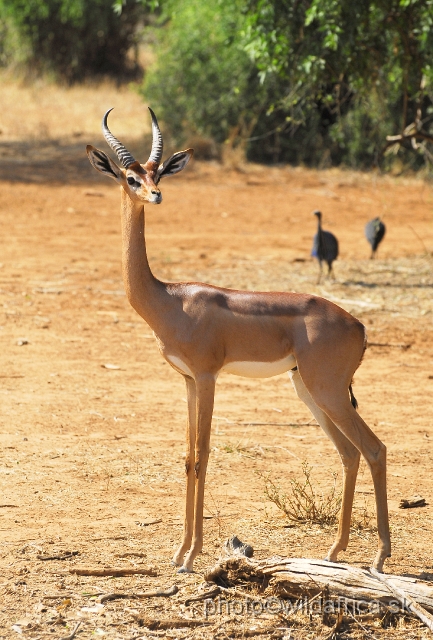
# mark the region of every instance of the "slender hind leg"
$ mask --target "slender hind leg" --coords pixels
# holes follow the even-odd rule
[[[204,489],[210,446],[210,434],[214,400],[215,386],[216,381],[214,376],[210,374],[206,374],[196,378],[196,398],[197,402],[196,417],[196,424],[197,424],[195,445],[194,468],[195,481],[194,504],[194,519],[192,541],[190,549],[185,557],[183,564],[179,572],[192,572],[194,559],[201,552],[203,543],[203,521]]]
[[[186,552],[190,547],[193,533],[194,511],[195,480],[194,475],[194,451],[196,436],[196,387],[195,382],[191,377],[186,377],[187,398],[188,406],[187,428],[186,430],[187,448],[185,462],[185,469],[187,478],[186,487],[186,500],[183,539],[173,558],[173,564],[180,566],[183,564],[183,559]]]
[[[333,443],[339,454],[342,462],[343,470],[343,494],[337,536],[327,555],[327,560],[336,561],[339,551],[346,550],[349,538],[351,516],[356,480],[359,465],[360,453],[344,435],[339,430],[326,414],[316,404],[304,384],[298,370],[289,372],[293,385],[298,396],[307,406],[323,430]]]
[[[386,447],[372,431],[355,410],[350,401],[347,390],[348,382],[337,378],[338,368],[334,372],[322,371],[312,362],[308,363],[304,362],[303,367],[300,372],[305,385],[318,407],[322,409],[341,432],[364,457],[371,471],[375,493],[379,542],[379,548],[373,565],[378,571],[382,571],[385,559],[391,555],[391,549],[387,500],[386,477]]]

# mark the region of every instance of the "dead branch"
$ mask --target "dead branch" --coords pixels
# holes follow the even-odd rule
[[[396,594],[387,583],[380,582],[369,572],[357,567],[320,560],[312,559],[275,557],[263,560],[255,560],[238,554],[227,557],[229,546],[226,542],[224,550],[225,557],[220,558],[217,564],[205,574],[204,579],[226,587],[233,587],[242,583],[243,587],[247,583],[259,585],[265,590],[261,595],[271,594],[278,597],[288,598],[312,597],[328,589],[330,598],[344,599],[354,604],[360,601],[364,603],[381,603],[385,605],[396,606]],[[401,590],[417,604],[433,612],[433,586],[429,583],[403,576],[390,576],[394,586]]]
[[[290,426],[294,427],[305,426],[311,426],[311,421],[309,422],[296,423],[288,422],[237,422],[233,424],[249,426]]]
[[[109,601],[117,599],[143,599],[155,597],[169,597],[175,595],[179,590],[177,585],[173,585],[173,586],[166,590],[156,590],[147,592],[139,593],[117,593],[103,594],[98,598],[98,602],[102,604]]]
[[[325,636],[324,640],[330,640],[335,637],[336,632],[339,630],[342,624],[344,616],[343,612],[339,612],[337,616],[337,619],[335,623],[329,633]]]
[[[78,555],[79,555],[79,551],[71,551],[73,552],[66,551],[66,552],[56,555],[48,556],[40,555],[36,555],[37,559],[44,561],[53,560],[64,560],[69,559]]]
[[[411,344],[399,343],[388,343],[372,342],[368,341],[368,347],[382,347],[399,348],[405,350],[409,349],[411,346]]]
[[[415,131],[407,134],[399,134],[391,136],[386,136],[387,143],[403,142],[401,141],[419,138],[425,140],[429,142],[433,142],[433,136],[423,132],[419,131]]]
[[[0,378],[23,378],[26,376],[22,375],[0,375]]]
[[[212,589],[201,594],[197,596],[191,597],[185,600],[184,605],[188,606],[193,603],[202,601],[208,599],[212,599],[221,593],[221,588],[218,586]]]
[[[136,521],[135,523],[136,525],[142,527],[146,527],[155,524],[161,523],[162,521],[162,519],[149,519],[151,520],[147,520],[140,522],[141,521]]]
[[[377,572],[374,568],[370,568],[371,574],[388,587],[401,603],[403,607],[408,609],[412,613],[418,617],[432,632],[433,630],[433,616],[417,602],[415,600],[412,596],[407,593],[398,585],[396,585],[395,580],[387,578],[389,576]]]
[[[407,499],[401,499],[400,501],[399,508],[403,509],[414,508],[422,507],[427,505],[425,498],[417,495]]]
[[[130,568],[105,568],[101,569],[80,567],[71,567],[68,573],[84,576],[97,576],[101,577],[106,576],[113,576],[117,577],[133,575],[143,575],[157,577],[157,570],[153,568],[142,569]]]
[[[167,619],[157,619],[146,621],[145,619],[143,622],[145,627],[150,630],[160,630],[173,629],[185,627],[191,628],[204,626],[208,626],[212,624],[211,622],[205,620],[201,620],[181,618],[171,618]]]
[[[78,630],[81,625],[81,621],[79,621],[75,626],[70,635],[63,637],[59,640],[73,640]]]

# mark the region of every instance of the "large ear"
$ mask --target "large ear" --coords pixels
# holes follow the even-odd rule
[[[179,172],[185,168],[189,161],[192,157],[194,152],[193,149],[187,149],[187,150],[175,153],[169,158],[158,168],[156,178],[156,183],[158,183],[161,178],[173,175]]]
[[[87,145],[86,150],[89,160],[93,167],[98,171],[114,179],[119,183],[123,177],[123,174],[121,170],[104,152],[97,149],[91,145]]]

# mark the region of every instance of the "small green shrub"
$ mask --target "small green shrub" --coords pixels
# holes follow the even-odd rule
[[[212,2],[200,0],[183,0],[181,3],[166,2],[166,12],[161,19],[168,24],[154,32],[157,42],[157,61],[146,75],[142,90],[143,95],[170,129],[175,140],[180,143],[195,135],[209,137],[221,144],[228,140],[234,148],[248,138],[263,107],[264,86],[260,85],[253,63],[240,45],[240,33],[243,17],[241,0],[216,0]]]

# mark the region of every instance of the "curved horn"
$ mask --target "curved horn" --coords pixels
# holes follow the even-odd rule
[[[152,147],[148,162],[155,162],[158,166],[161,162],[163,151],[163,142],[162,135],[160,131],[157,119],[152,109],[148,107],[151,115],[152,121]]]
[[[135,159],[132,155],[112,134],[109,129],[107,123],[108,115],[114,108],[110,108],[105,114],[102,121],[102,129],[104,137],[106,141],[111,148],[116,154],[125,169],[137,161]]]

